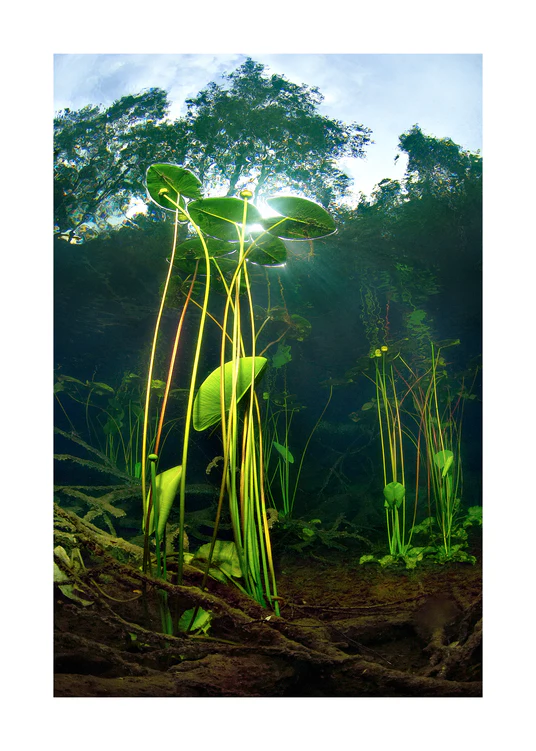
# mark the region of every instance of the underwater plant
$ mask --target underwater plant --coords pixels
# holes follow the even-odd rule
[[[474,562],[474,557],[466,554],[467,527],[481,523],[481,507],[472,506],[465,516],[461,509],[462,487],[462,459],[461,442],[463,409],[466,398],[472,398],[471,389],[466,389],[463,381],[456,399],[452,396],[447,377],[442,349],[459,343],[459,340],[449,340],[435,344],[430,342],[431,354],[426,370],[420,373],[412,368],[398,351],[393,357],[385,345],[375,351],[376,397],[384,477],[384,504],[386,511],[389,553],[380,560],[371,555],[362,556],[361,563],[375,561],[383,565],[392,565],[400,557],[410,569],[426,556],[440,561],[453,560]],[[415,500],[413,520],[406,540],[407,521],[405,508],[406,496],[404,461],[404,443],[408,439],[415,449]],[[428,517],[416,524],[421,464],[423,464],[428,493]],[[423,546],[411,545],[412,535],[428,533],[428,543]],[[397,391],[397,381],[402,381],[404,392]],[[368,402],[363,408],[372,408],[375,402]],[[432,500],[435,506],[435,515],[431,515]],[[401,363],[405,368],[395,367],[395,363]],[[387,357],[391,359],[386,369]]]
[[[376,405],[380,435],[384,486],[383,491],[389,549],[391,555],[404,555],[410,546],[411,534],[406,540],[406,497],[403,430],[400,406],[392,360],[388,356],[388,347],[383,345],[374,351]]]
[[[251,201],[252,191],[242,190],[239,197],[203,198],[201,182],[189,170],[174,164],[156,164],[148,167],[146,180],[148,194],[157,205],[174,213],[175,221],[174,239],[154,332],[148,369],[143,431],[141,472],[144,519],[144,570],[152,570],[149,537],[156,536],[157,575],[166,576],[166,523],[175,494],[179,494],[179,521],[178,582],[182,582],[185,492],[191,429],[202,431],[219,426],[223,448],[222,476],[213,535],[202,586],[205,586],[217,538],[218,526],[224,499],[228,501],[238,559],[247,594],[278,612],[277,593],[265,499],[265,474],[261,411],[255,388],[269,361],[257,353],[257,336],[250,273],[251,264],[269,267],[283,264],[288,256],[283,240],[298,240],[322,237],[335,231],[334,221],[325,209],[309,200],[292,196],[279,196],[265,199],[275,216],[265,219]],[[204,276],[204,291],[190,376],[180,465],[162,472],[157,471],[161,432],[176,361],[180,337],[191,294],[187,295],[178,322],[153,450],[149,453],[148,424],[155,359],[163,311],[175,261],[184,258],[196,261],[191,280],[190,294],[199,276]],[[219,363],[198,387],[198,378],[205,327],[207,318],[217,322],[221,335]],[[213,270],[221,279],[225,289],[223,320],[219,323],[209,311]],[[178,243],[179,227],[184,223],[192,234],[185,242]],[[221,268],[225,260],[232,268],[229,282]],[[147,488],[148,472],[152,480]]]
[[[407,382],[416,414],[413,417],[418,428],[417,439],[419,446],[424,443],[428,488],[435,505],[436,519],[441,535],[441,545],[447,559],[452,554],[452,536],[460,510],[463,482],[461,442],[463,418],[465,399],[470,393],[463,384],[455,400],[451,394],[446,375],[445,362],[441,353],[446,347],[458,344],[458,340],[451,340],[431,345],[430,367],[419,378],[405,360],[400,358],[413,379]],[[439,393],[439,385],[443,386],[443,399]]]
[[[299,408],[290,404],[289,394],[284,391],[277,405],[272,404],[269,391],[265,391],[263,395],[266,401],[267,411],[267,431],[269,438],[267,442],[265,461],[266,466],[274,465],[273,471],[267,480],[267,491],[275,509],[282,504],[282,515],[286,520],[292,517],[294,505],[305,458],[310,442],[324,415],[330,404],[334,388],[331,385],[327,401],[309,434],[304,445],[293,479],[291,484],[291,466],[296,462],[289,448],[289,438],[291,425],[294,414]],[[280,434],[279,421],[284,424]]]
[[[90,444],[98,449],[106,458],[109,464],[120,471],[138,479],[141,475],[141,437],[144,418],[143,402],[145,397],[140,376],[135,373],[127,372],[123,376],[119,384],[114,386],[93,380],[84,381],[58,372],[54,386],[54,397],[71,431],[73,437],[80,437],[83,430]],[[160,407],[164,394],[165,382],[154,378],[151,383],[154,398],[152,402],[153,408],[148,420],[148,442],[150,447],[154,445],[156,430],[160,420]],[[60,396],[65,395],[71,400],[83,406],[85,422],[84,428],[79,424],[80,420],[73,421]],[[164,443],[179,418],[166,421],[164,426],[165,430]],[[170,395],[176,398],[179,394],[180,389],[172,389]]]

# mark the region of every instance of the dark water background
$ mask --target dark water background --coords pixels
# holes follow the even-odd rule
[[[360,407],[375,395],[374,386],[363,376],[348,374],[370,350],[363,319],[359,267],[349,268],[347,258],[359,255],[360,247],[337,234],[316,243],[313,258],[306,243],[287,243],[292,253],[285,268],[267,270],[273,305],[281,303],[280,284],[288,310],[304,317],[311,323],[311,333],[301,341],[284,339],[291,347],[292,361],[278,371],[276,385],[285,388],[303,408],[294,414],[289,447],[297,458],[329,397],[329,383],[334,384],[331,402],[308,448],[296,501],[296,515],[306,519],[317,512],[326,523],[340,515],[384,535],[380,441],[373,410],[365,414]],[[172,237],[172,220],[140,230],[125,229],[75,247],[59,239],[55,243],[55,373],[117,387],[125,373],[133,372],[145,378],[161,287],[165,278]],[[436,263],[439,290],[418,307],[426,311],[434,340],[460,339],[460,344],[446,350],[449,373],[455,374],[473,368],[481,351],[481,292],[478,248],[461,272]],[[481,503],[481,384],[479,371],[473,385],[474,399],[466,403],[463,428],[464,507]],[[187,482],[208,483],[205,467],[215,455],[222,453],[218,435],[194,434]],[[199,314],[191,309],[186,321],[174,387],[187,388]],[[155,377],[165,381],[168,357],[180,309],[172,306],[164,313]],[[73,425],[85,441],[95,440],[85,430],[85,407],[60,394],[72,426],[56,403],[56,426],[69,433]],[[219,364],[219,331],[208,320],[198,383]],[[104,484],[103,477],[62,461],[57,465],[57,484]],[[181,462],[182,426],[167,441],[159,463],[162,469]],[[395,339],[403,333],[408,306],[389,300],[389,338]],[[266,306],[266,283],[261,273],[253,285],[254,303]],[[57,453],[75,453],[71,442],[57,435]],[[383,319],[388,299],[379,288],[376,293]],[[223,297],[215,297],[211,309],[216,316],[223,308]],[[170,404],[169,418],[182,415],[180,403]],[[343,464],[335,464],[346,451]],[[350,415],[360,415],[356,423]]]

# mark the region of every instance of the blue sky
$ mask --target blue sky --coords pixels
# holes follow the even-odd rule
[[[354,191],[368,194],[382,178],[401,178],[405,167],[404,158],[395,163],[399,135],[417,122],[427,135],[452,138],[458,145],[473,151],[482,148],[482,57],[478,54],[270,54],[249,53],[251,57],[267,66],[268,71],[284,75],[293,82],[318,87],[325,98],[321,108],[322,113],[347,122],[355,121],[372,129],[374,144],[368,147],[366,159],[347,159],[341,167],[354,178]],[[235,69],[247,58],[247,54],[222,53],[218,54],[61,54],[54,57],[54,106],[56,110],[67,107],[77,109],[87,104],[108,105],[125,94],[136,93],[145,88],[156,86],[167,90],[172,104],[171,115],[175,117],[185,112],[184,100],[196,94],[211,81],[221,82],[220,75]]]

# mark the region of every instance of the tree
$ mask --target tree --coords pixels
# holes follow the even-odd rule
[[[415,125],[399,137],[399,150],[408,155],[408,163],[405,176],[405,187],[410,196],[433,196],[445,198],[466,192],[471,183],[478,182],[482,179],[482,160],[478,152],[472,153],[463,149],[448,138],[438,138],[424,135],[419,126]]]
[[[71,241],[77,232],[97,232],[105,227],[110,216],[124,213],[132,195],[145,195],[143,181],[148,163],[161,158],[183,160],[185,153],[184,129],[178,123],[172,127],[163,121],[169,108],[166,92],[159,89],[150,89],[142,93],[123,97],[108,108],[97,106],[87,106],[78,111],[64,110],[54,119],[55,175],[55,223],[62,232],[69,233]]]
[[[248,58],[237,70],[225,77],[230,84],[225,87],[211,83],[195,98],[187,101],[188,145],[189,164],[203,181],[211,180],[213,184],[223,186],[229,196],[251,181],[255,186],[255,197],[282,187],[295,188],[328,206],[347,192],[351,181],[335,163],[344,156],[364,157],[364,148],[370,141],[371,130],[355,123],[349,124],[318,114],[318,107],[324,99],[318,88],[294,84],[281,75],[264,75],[265,66]]]

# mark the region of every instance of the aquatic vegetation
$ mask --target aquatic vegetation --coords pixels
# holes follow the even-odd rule
[[[375,373],[376,403],[381,445],[384,486],[383,491],[389,549],[391,555],[404,555],[410,545],[411,535],[406,540],[406,497],[403,432],[400,410],[400,404],[392,361],[388,357],[388,347],[384,345],[374,352]]]
[[[283,392],[282,399],[278,400],[279,404],[273,404],[269,391],[265,391],[263,395],[266,402],[266,431],[270,439],[266,441],[265,462],[266,467],[273,465],[272,473],[267,477],[267,492],[274,506],[281,510],[281,515],[288,519],[292,517],[294,505],[305,458],[311,439],[321,423],[324,415],[329,406],[334,389],[330,387],[329,395],[325,405],[309,434],[302,450],[291,485],[291,471],[290,466],[296,462],[289,448],[289,438],[292,419],[295,413],[299,409],[291,404],[287,392]],[[283,425],[281,431],[279,425],[281,421]]]
[[[87,440],[82,442],[85,447],[93,447],[106,457],[105,464],[118,470],[122,479],[124,473],[139,479],[141,475],[142,428],[144,419],[143,401],[145,396],[140,376],[135,373],[127,372],[123,376],[119,384],[114,386],[101,382],[78,379],[61,373],[57,374],[54,386],[54,397],[71,430],[71,436],[81,438],[81,434],[85,435]],[[149,446],[154,445],[156,429],[159,423],[160,410],[165,388],[165,382],[153,378],[151,385],[153,396],[151,414],[148,421]],[[75,420],[62,400],[61,396],[67,396],[71,401],[84,407],[84,420]],[[164,443],[179,419],[167,420],[164,426]],[[176,399],[181,396],[181,389],[171,389],[170,396]]]
[[[455,399],[452,395],[448,383],[444,360],[441,353],[446,347],[456,345],[458,340],[431,344],[431,365],[419,378],[406,362],[400,357],[413,379],[408,384],[415,411],[414,420],[418,428],[416,438],[419,446],[424,443],[428,487],[435,504],[437,523],[441,532],[442,544],[445,556],[449,558],[453,552],[452,539],[453,532],[460,509],[463,482],[461,437],[465,399],[470,393],[470,389],[466,389],[463,383]],[[439,385],[444,385],[444,397],[442,402],[439,393]]]
[[[470,398],[470,389],[466,389],[463,382],[454,402],[449,388],[442,349],[458,344],[458,340],[449,340],[435,345],[431,343],[431,355],[428,368],[420,374],[413,370],[398,351],[393,357],[385,345],[375,351],[376,387],[376,404],[381,445],[384,482],[383,496],[386,514],[389,554],[379,559],[369,555],[361,558],[362,563],[376,561],[383,565],[391,565],[401,558],[411,569],[424,557],[435,557],[440,563],[446,560],[475,561],[464,549],[467,540],[466,527],[481,522],[478,512],[479,507],[471,507],[465,517],[461,509],[462,489],[462,456],[461,443],[463,408],[466,398]],[[404,447],[405,440],[409,440],[416,452],[415,497],[413,520],[406,539],[407,528]],[[425,465],[429,511],[432,499],[437,513],[416,524],[421,462]],[[429,535],[428,545],[420,547],[411,545],[412,535],[425,532]],[[444,386],[443,403],[439,395],[439,384]],[[397,389],[397,380],[403,384],[402,394]],[[404,366],[404,371],[395,367],[395,362]],[[369,401],[363,408],[369,408],[375,405]]]
[[[265,219],[251,202],[252,191],[241,190],[240,197],[202,198],[202,184],[189,170],[173,164],[155,164],[147,169],[147,189],[152,200],[162,208],[175,213],[174,239],[154,332],[148,369],[142,440],[141,478],[145,526],[144,571],[152,568],[149,539],[154,529],[157,539],[157,575],[166,578],[166,541],[159,538],[157,520],[168,508],[164,503],[162,473],[157,473],[161,433],[184,321],[191,299],[191,291],[199,276],[204,275],[204,290],[192,364],[189,368],[190,378],[185,417],[181,464],[173,469],[174,482],[178,481],[179,521],[178,582],[182,582],[185,493],[191,427],[200,432],[219,423],[223,449],[222,476],[216,518],[203,586],[206,581],[217,540],[218,525],[224,499],[228,500],[236,549],[246,592],[261,604],[272,606],[278,613],[277,594],[265,500],[265,477],[261,411],[255,388],[267,365],[267,359],[257,354],[257,333],[250,277],[251,266],[277,266],[286,261],[286,247],[282,239],[311,239],[325,236],[335,230],[334,222],[325,209],[306,199],[288,196],[265,199],[276,216]],[[174,265],[185,254],[195,261],[190,288],[178,321],[154,444],[149,454],[148,424],[155,358],[164,306]],[[221,333],[220,361],[204,381],[197,385],[206,320],[216,321]],[[226,295],[222,322],[209,313],[213,270],[220,275]],[[193,235],[183,243],[178,243],[179,226],[186,223]],[[232,276],[228,282],[221,270],[223,260],[232,264]],[[147,489],[148,471],[152,481]]]

